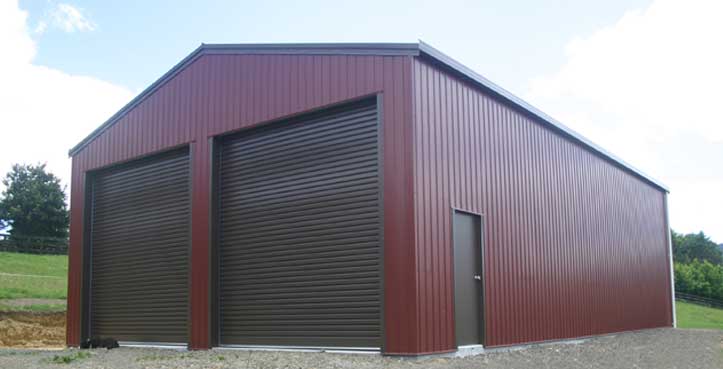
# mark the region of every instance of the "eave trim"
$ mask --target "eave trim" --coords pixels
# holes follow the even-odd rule
[[[443,65],[501,98],[511,104],[527,112],[532,115],[544,124],[549,126],[575,142],[579,143],[585,147],[616,165],[631,172],[638,177],[666,192],[669,192],[668,187],[615,155],[609,152],[555,119],[510,92],[499,86],[438,50],[420,40],[419,45],[421,56]]]
[[[312,44],[294,43],[285,44],[202,44],[163,75],[77,144],[69,150],[69,156],[74,156],[92,141],[158,89],[201,56],[206,54],[277,55],[363,55],[386,56],[419,56],[419,48],[417,43],[316,43]]]
[[[202,44],[92,132],[69,151],[71,158],[159,88],[202,55],[209,54],[272,55],[363,55],[386,56],[419,56],[440,64],[509,103],[530,114],[538,120],[573,141],[578,143],[612,163],[630,172],[645,181],[664,191],[670,192],[667,186],[611,153],[591,141],[540,110],[426,43],[421,40],[417,43],[296,43],[274,44]]]

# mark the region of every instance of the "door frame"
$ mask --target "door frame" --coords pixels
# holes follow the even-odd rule
[[[385,217],[384,204],[384,105],[384,91],[361,95],[329,104],[295,112],[289,115],[265,121],[258,122],[245,127],[228,131],[209,137],[211,149],[210,177],[211,187],[211,204],[209,221],[210,237],[211,272],[210,281],[210,346],[221,348],[252,348],[277,350],[313,350],[367,352],[386,352],[387,342],[387,336],[385,302],[385,280],[384,256],[386,247],[384,235],[385,231],[384,222]],[[379,206],[380,221],[379,230],[380,243],[379,254],[380,286],[380,338],[379,347],[368,348],[364,347],[308,346],[243,345],[231,344],[224,344],[221,339],[222,330],[221,313],[221,307],[220,238],[221,234],[219,214],[220,204],[220,178],[221,158],[220,151],[226,139],[233,136],[247,134],[254,131],[317,115],[321,115],[330,110],[363,104],[368,101],[375,106],[377,121],[377,149],[378,171]]]
[[[82,209],[81,262],[81,273],[80,336],[80,345],[92,337],[92,312],[93,308],[92,293],[92,284],[93,272],[92,268],[94,247],[92,243],[94,214],[95,184],[96,177],[107,170],[151,160],[176,152],[187,151],[189,171],[188,184],[188,200],[192,201],[192,186],[193,182],[192,165],[192,151],[189,142],[178,145],[147,153],[120,161],[90,169],[84,172],[84,201]],[[175,347],[186,347],[190,344],[191,336],[191,323],[190,318],[186,320],[187,328],[187,343],[140,342],[119,341],[119,345],[123,347],[142,346]],[[189,298],[186,305],[189,316],[191,311],[190,292],[190,283],[192,240],[192,235],[189,227],[187,251],[188,251],[188,278]],[[191,221],[191,213],[189,213],[189,226]]]
[[[452,278],[451,282],[453,294],[452,304],[453,328],[456,329],[456,312],[455,267],[455,244],[454,235],[455,225],[454,218],[456,213],[461,213],[478,217],[480,221],[480,243],[479,247],[480,253],[480,261],[481,277],[479,291],[479,305],[481,309],[478,319],[478,327],[480,340],[479,345],[484,348],[486,342],[485,327],[485,315],[486,309],[485,300],[485,294],[486,268],[484,268],[485,260],[485,214],[457,207],[451,206],[450,217],[451,228],[450,236],[452,252]],[[458,350],[460,347],[457,341],[456,330],[454,336],[455,346]]]

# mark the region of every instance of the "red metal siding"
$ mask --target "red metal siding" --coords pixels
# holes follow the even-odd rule
[[[420,59],[415,59],[413,66],[413,107],[415,220],[418,303],[418,352],[439,352],[454,349],[453,269],[451,235],[451,207],[485,214],[485,333],[487,346],[499,346],[672,325],[663,192],[512,108]]]
[[[66,320],[67,324],[66,335],[66,341],[68,345],[78,346],[80,342],[81,324],[80,319],[81,315],[82,257],[80,244],[83,232],[82,228],[83,220],[84,200],[85,174],[81,170],[82,165],[79,159],[73,159],[71,173],[70,208],[70,243],[68,253],[69,260],[68,265],[69,270],[68,277],[68,282]]]
[[[385,228],[384,233],[386,353],[416,353],[416,291],[412,287],[415,282],[411,150],[411,80],[411,57],[399,56],[243,55],[203,55],[164,84],[73,157],[68,305],[67,338],[68,345],[78,345],[80,340],[81,264],[81,247],[83,230],[84,180],[86,171],[143,156],[175,146],[190,144],[192,159],[192,212],[191,321],[191,348],[206,348],[210,346],[209,287],[209,228],[210,170],[209,137],[308,110],[370,94],[383,93],[382,102]]]

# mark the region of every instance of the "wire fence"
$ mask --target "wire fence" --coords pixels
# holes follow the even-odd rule
[[[0,234],[0,251],[36,254],[45,254],[60,255],[67,254],[68,246],[68,238],[43,237],[10,235],[6,234]]]
[[[679,300],[696,303],[704,305],[723,309],[723,301],[718,300],[699,296],[685,293],[676,291],[675,294],[677,300]]]

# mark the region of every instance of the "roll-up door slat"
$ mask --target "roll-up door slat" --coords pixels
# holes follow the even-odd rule
[[[188,151],[184,149],[109,168],[94,174],[92,183],[90,323],[91,337],[112,337],[121,341],[186,343],[188,331],[188,275],[190,232],[190,167]]]
[[[218,206],[220,271],[220,334],[222,344],[306,346],[381,347],[381,225],[378,126],[376,107],[371,103],[364,103],[286,122],[279,122],[264,128],[231,136],[222,140],[219,152]]]

